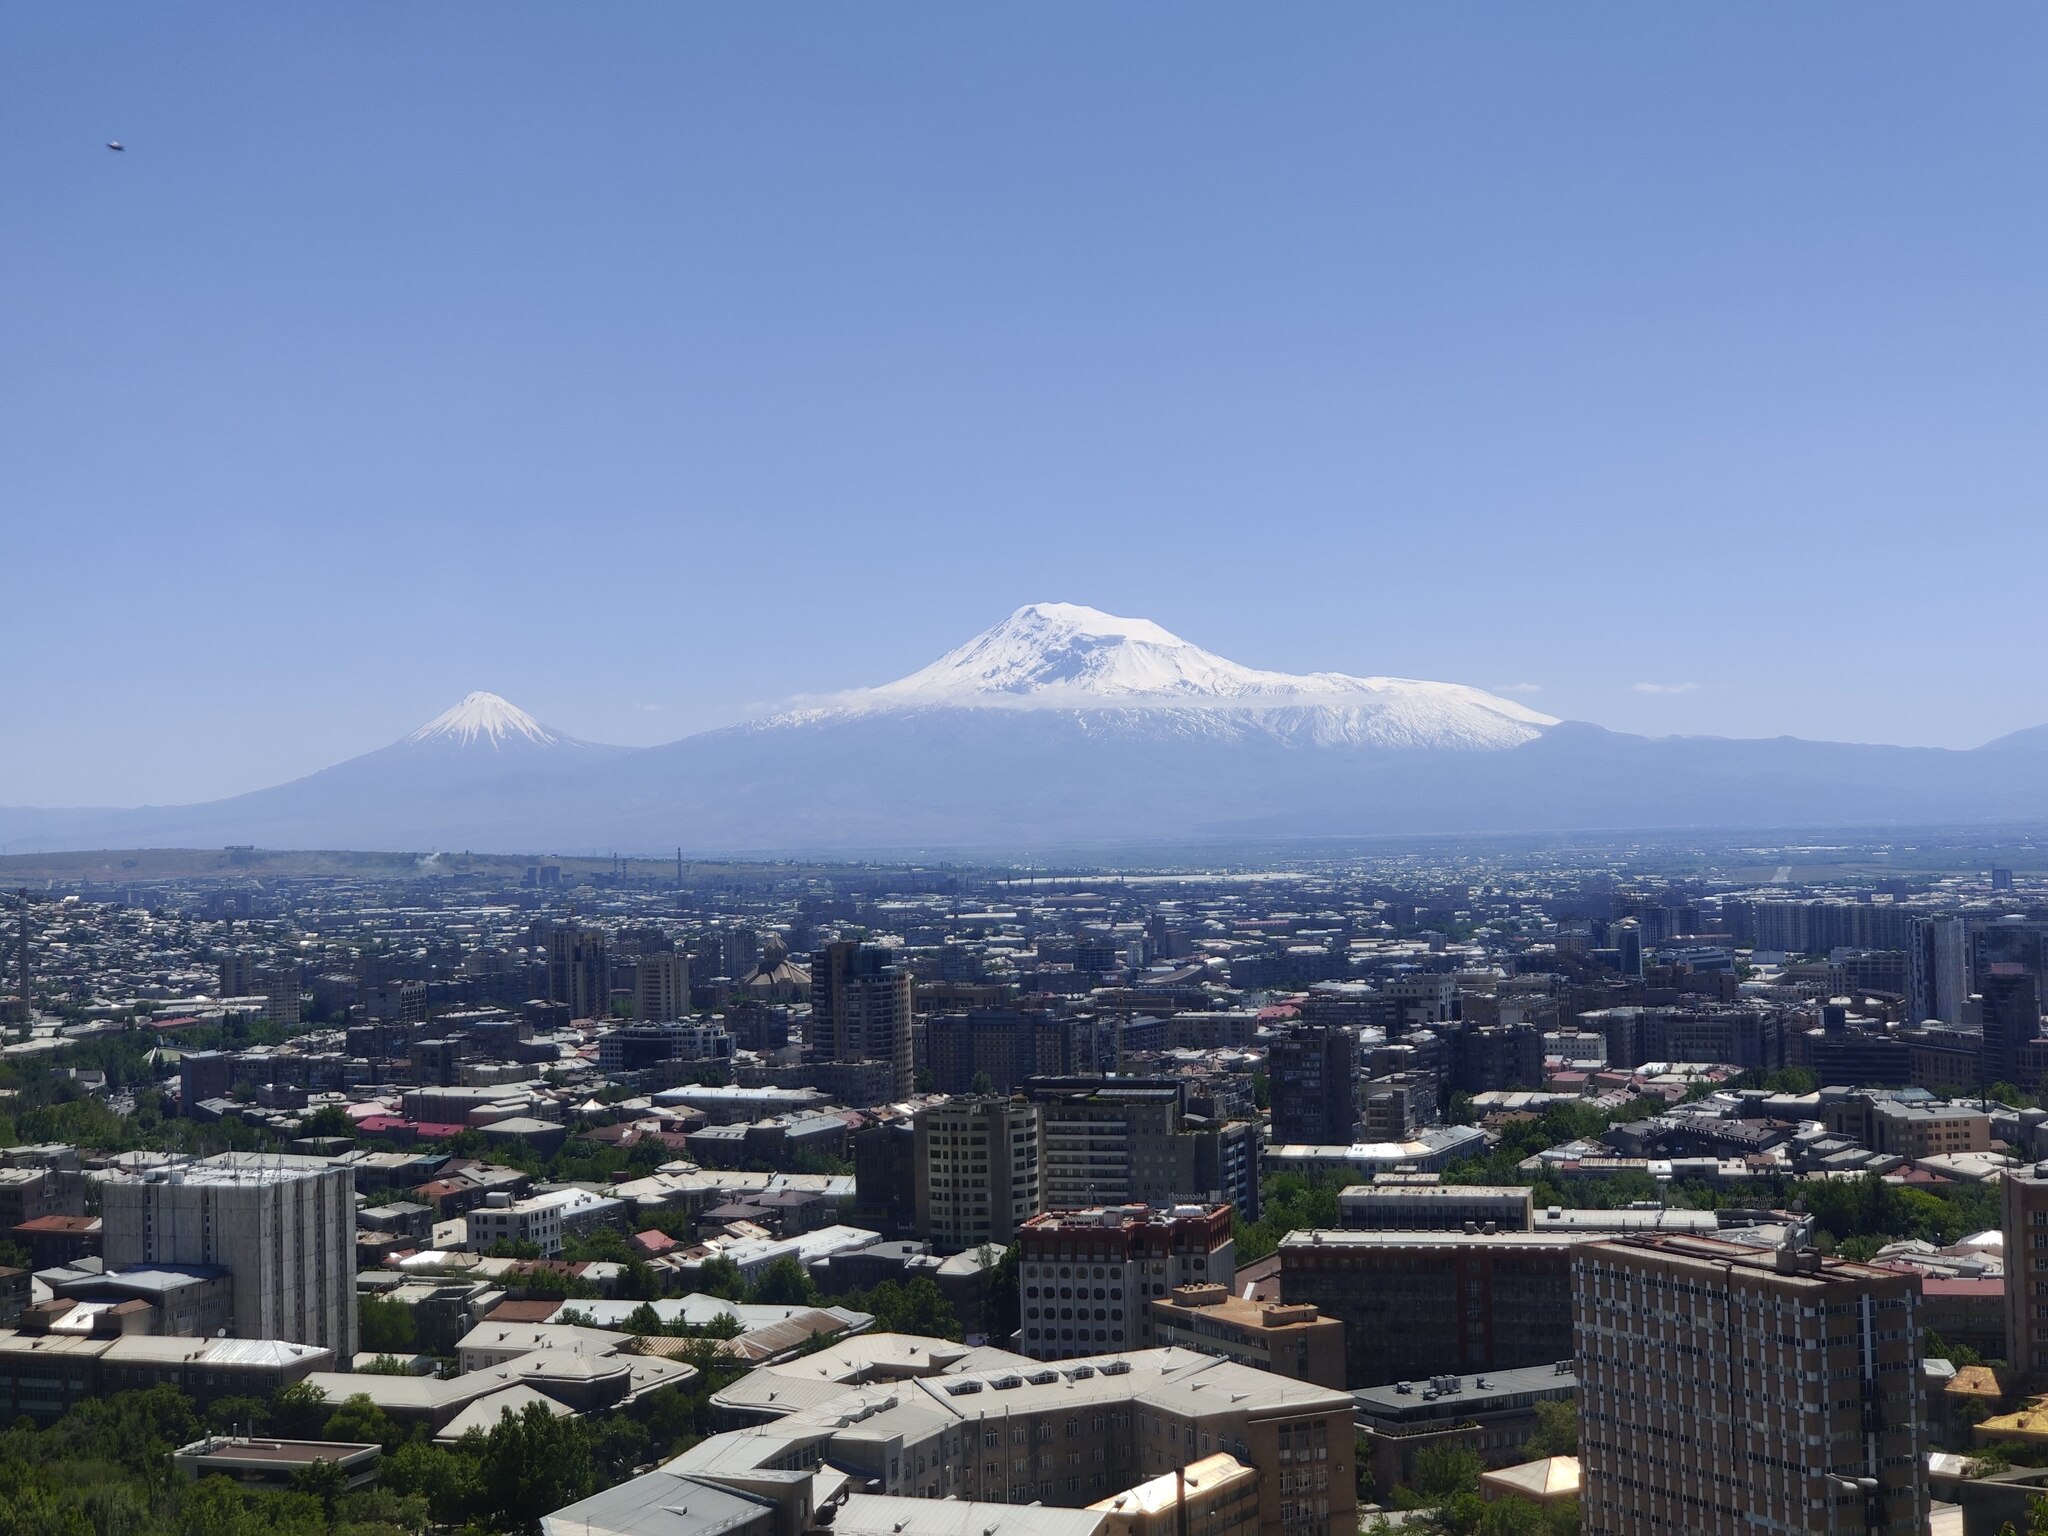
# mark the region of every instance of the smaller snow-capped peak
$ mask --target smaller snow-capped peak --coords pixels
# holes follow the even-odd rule
[[[494,747],[522,741],[540,746],[555,746],[563,740],[524,711],[496,694],[477,690],[405,738],[411,743],[446,741],[462,745],[486,743]]]

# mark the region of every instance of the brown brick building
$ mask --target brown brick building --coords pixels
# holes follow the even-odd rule
[[[1324,1231],[1292,1233],[1281,1245],[1281,1295],[1288,1303],[1308,1302],[1345,1325],[1347,1385],[1360,1388],[1406,1379],[1553,1364],[1572,1355],[1571,1253],[1596,1235],[1528,1232]]]

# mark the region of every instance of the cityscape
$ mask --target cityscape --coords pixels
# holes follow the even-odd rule
[[[0,1536],[2048,1536],[2048,690],[2032,576],[2047,568],[2048,10],[2014,3],[1342,4],[741,5],[104,3],[0,7],[0,1177]]]
[[[2048,858],[1957,869],[1957,842],[1665,839],[1498,848],[1460,842],[1203,869],[485,859],[316,871],[291,854],[123,855],[131,874],[44,875],[9,901],[0,1198],[0,1414],[26,1434],[122,1464],[98,1498],[149,1500],[144,1447],[259,1525],[314,1497],[365,1525],[671,1533],[1038,1527],[1322,1536],[1330,1532],[1718,1529],[1765,1513],[1789,1530],[1923,1532],[1933,1517],[2021,1522],[2048,1486],[2048,1330],[2027,1275],[2048,1210]]]

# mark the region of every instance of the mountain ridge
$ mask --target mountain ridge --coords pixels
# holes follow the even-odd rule
[[[889,683],[646,749],[581,742],[492,693],[474,692],[400,740],[288,782],[197,805],[63,811],[0,807],[0,846],[12,851],[213,845],[526,852],[549,848],[789,853],[909,848],[1034,847],[1253,835],[1282,837],[2029,820],[2042,817],[2048,725],[1966,751],[1771,738],[1643,737],[1551,717],[1466,685],[1331,673],[1285,674],[1240,666],[1153,624],[1071,604],[1028,604],[924,668]]]

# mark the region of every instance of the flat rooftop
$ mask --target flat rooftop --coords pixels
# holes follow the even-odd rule
[[[1546,1365],[1384,1384],[1351,1392],[1358,1415],[1363,1418],[1407,1419],[1461,1416],[1516,1407],[1540,1398],[1553,1398],[1577,1394],[1577,1380],[1572,1362],[1568,1360]]]
[[[1418,1230],[1363,1231],[1343,1229],[1296,1230],[1285,1237],[1280,1246],[1283,1251],[1310,1250],[1317,1248],[1358,1249],[1441,1247],[1564,1248],[1597,1241],[1612,1234],[1593,1232],[1568,1232],[1512,1231],[1489,1233]]]

